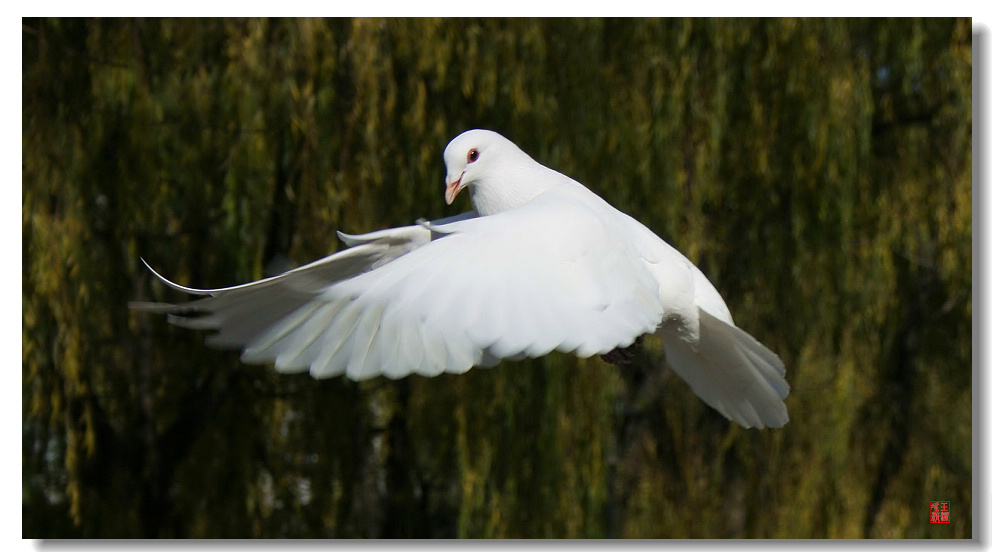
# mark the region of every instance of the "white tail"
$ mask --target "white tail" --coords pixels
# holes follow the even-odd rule
[[[790,420],[784,400],[789,392],[789,384],[784,380],[785,368],[778,356],[744,331],[715,317],[704,310],[699,308],[699,341],[694,343],[684,340],[674,328],[661,331],[666,358],[673,370],[684,379],[701,399],[729,419],[747,428],[782,427]]]

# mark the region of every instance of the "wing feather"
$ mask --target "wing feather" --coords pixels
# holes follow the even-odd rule
[[[553,349],[588,356],[631,344],[639,335],[654,331],[662,317],[655,280],[643,260],[653,253],[638,250],[638,241],[625,239],[627,220],[572,196],[547,192],[522,207],[482,218],[457,218],[441,227],[429,224],[343,237],[352,248],[273,278],[220,290],[196,290],[166,282],[176,289],[210,297],[182,305],[138,305],[134,307],[169,312],[175,324],[219,331],[210,338],[211,345],[242,347],[245,362],[274,362],[279,371],[309,370],[317,378],[344,374],[357,381],[382,374],[395,379],[413,373],[431,376],[444,372],[461,373],[479,364],[492,365],[500,359],[542,356]]]

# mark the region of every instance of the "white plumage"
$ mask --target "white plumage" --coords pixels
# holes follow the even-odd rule
[[[461,190],[468,188],[476,211],[434,222],[352,236],[338,233],[350,248],[278,276],[231,288],[200,290],[180,286],[151,271],[169,287],[206,298],[184,304],[139,303],[133,308],[169,314],[169,322],[188,328],[218,330],[206,340],[210,346],[241,349],[243,362],[273,363],[280,372],[308,371],[318,379],[342,374],[356,381],[382,375],[395,379],[413,374],[462,373],[477,365],[491,366],[503,359],[543,356],[554,349],[587,357],[630,345],[643,334],[660,335],[670,365],[706,403],[744,427],[781,427],[789,420],[784,400],[789,390],[780,358],[734,324],[725,303],[707,278],[685,257],[638,222],[619,211],[575,181],[534,161],[507,139],[492,131],[470,130],[453,139],[444,152],[447,171],[445,199],[450,204]]]

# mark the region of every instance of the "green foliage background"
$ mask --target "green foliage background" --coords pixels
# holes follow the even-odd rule
[[[23,537],[968,537],[972,536],[971,20],[371,20],[30,20],[23,20],[23,334]],[[466,211],[467,200],[449,208],[442,203],[443,149],[449,139],[472,126],[497,129],[542,162],[569,174],[652,228],[696,262],[725,296],[738,324],[779,353],[788,367],[790,423],[783,430],[745,431],[707,408],[665,367],[660,343],[649,340],[638,364],[628,370],[560,354],[455,376],[354,382],[281,375],[203,346],[202,336],[127,310],[127,300],[180,300],[151,279],[138,255],[178,282],[205,288],[241,283],[339,249],[333,230],[363,232]],[[929,524],[929,500],[951,501],[951,524]]]

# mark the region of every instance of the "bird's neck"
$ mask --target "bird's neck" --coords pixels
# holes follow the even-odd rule
[[[501,171],[499,175],[474,183],[469,189],[473,206],[480,216],[488,216],[524,205],[545,191],[569,179],[565,176],[534,162],[516,167],[512,170]]]

